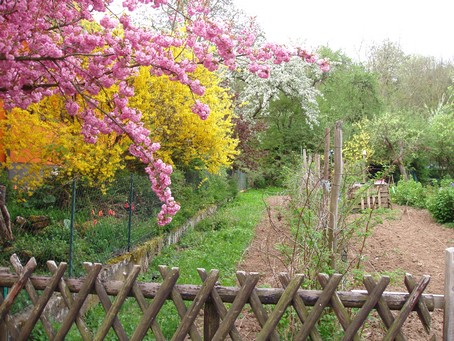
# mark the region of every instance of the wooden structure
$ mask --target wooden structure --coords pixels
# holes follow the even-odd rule
[[[348,195],[348,200],[354,200],[353,209],[356,210],[361,210],[375,208],[390,208],[392,207],[388,184],[384,182],[378,181],[371,186],[364,184],[357,184],[353,185]]]
[[[390,280],[386,275],[376,282],[369,276],[364,277],[365,291],[342,292],[336,291],[343,277],[339,274],[329,275],[319,274],[318,279],[322,290],[301,290],[305,275],[296,275],[292,277],[282,272],[279,277],[283,288],[258,288],[259,273],[237,272],[239,287],[223,287],[218,285],[218,271],[197,269],[204,285],[178,285],[179,269],[161,266],[159,270],[163,278],[162,283],[144,283],[136,281],[141,267],[133,266],[123,281],[102,281],[98,278],[103,265],[86,263],[87,275],[79,279],[63,277],[67,267],[66,263],[47,262],[53,277],[31,276],[37,264],[33,257],[23,268],[16,256],[11,259],[15,273],[4,270],[0,273],[0,286],[9,288],[9,294],[0,301],[0,339],[27,340],[36,324],[40,319],[49,340],[64,340],[71,327],[76,324],[81,340],[103,340],[112,328],[119,340],[141,340],[151,333],[156,340],[166,340],[155,318],[167,300],[172,300],[182,321],[170,340],[185,340],[189,334],[191,340],[225,340],[229,335],[232,340],[241,340],[242,336],[235,323],[244,309],[253,312],[259,327],[256,340],[279,340],[277,325],[291,306],[300,320],[296,340],[305,340],[309,337],[313,340],[321,340],[317,326],[324,309],[330,307],[337,317],[344,331],[344,340],[359,340],[357,333],[372,311],[376,310],[386,326],[385,340],[406,340],[401,327],[411,312],[416,310],[425,329],[429,332],[431,320],[430,311],[444,306],[443,296],[423,294],[430,280],[430,276],[423,276],[418,282],[409,273],[404,277],[408,293],[385,293]],[[96,330],[89,330],[80,309],[90,294],[97,295],[106,312],[104,319]],[[127,335],[118,314],[128,296],[135,300],[143,314],[132,335]],[[10,309],[21,290],[26,290],[34,306],[26,322],[20,327],[15,325]],[[47,303],[58,290],[69,310],[57,329],[48,316],[43,313]],[[203,315],[203,328],[195,321]],[[355,313],[348,308],[359,308]],[[116,297],[112,303],[108,296]],[[185,301],[191,302],[187,308]]]

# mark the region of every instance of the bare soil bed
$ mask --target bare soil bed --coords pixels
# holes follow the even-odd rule
[[[404,273],[410,273],[418,280],[423,275],[431,275],[431,281],[425,292],[435,294],[443,294],[444,286],[444,249],[454,246],[454,229],[448,229],[434,222],[427,210],[418,209],[402,206],[394,206],[394,218],[385,220],[382,224],[375,226],[372,234],[367,240],[363,254],[364,258],[363,265],[366,273],[373,274],[386,274],[391,276],[392,280],[391,285],[385,290],[406,292],[403,279]],[[277,279],[277,273],[288,270],[282,256],[276,249],[275,245],[289,242],[289,228],[282,217],[282,210],[288,199],[279,195],[268,199],[268,208],[267,213],[256,228],[256,234],[242,261],[238,266],[238,270],[259,272],[261,276],[260,284],[275,287],[281,287]],[[409,340],[442,340],[442,310],[436,310],[432,314],[432,327],[430,334],[426,333],[416,313],[412,312],[411,316],[404,326],[404,333]],[[373,321],[371,327],[363,331],[362,336],[364,340],[381,340],[384,334],[375,327]],[[243,319],[239,328],[250,331],[251,341],[258,328],[250,321]],[[348,251],[352,254],[358,252],[360,245]]]

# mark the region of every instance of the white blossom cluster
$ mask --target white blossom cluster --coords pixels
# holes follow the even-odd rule
[[[320,78],[321,71],[297,57],[293,57],[291,61],[287,63],[279,65],[272,65],[270,77],[266,79],[260,78],[252,74],[246,74],[244,79],[245,83],[244,87],[239,93],[239,100],[242,105],[242,110],[245,115],[251,118],[267,116],[269,113],[269,106],[272,101],[277,100],[284,94],[289,97],[297,99],[300,103],[307,120],[309,124],[314,124],[318,121],[319,109],[316,98],[321,95],[315,86],[315,80]]]

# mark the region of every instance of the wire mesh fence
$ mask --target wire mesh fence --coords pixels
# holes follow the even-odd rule
[[[14,195],[14,189],[10,187],[9,204],[10,212],[15,222],[14,226],[15,240],[11,247],[1,251],[7,251],[3,258],[8,254],[16,253],[24,260],[32,256],[45,267],[46,259],[68,262],[70,275],[78,275],[82,270],[82,262],[104,262],[131,249],[136,245],[162,234],[179,223],[183,222],[204,205],[216,203],[234,195],[235,191],[245,189],[246,185],[245,175],[238,173],[232,174],[226,179],[195,172],[175,174],[172,185],[176,197],[184,208],[178,215],[176,221],[169,226],[162,227],[157,224],[156,217],[161,207],[161,203],[151,189],[148,176],[124,172],[108,184],[89,184],[81,180],[61,181],[48,181],[29,197],[21,201]]]

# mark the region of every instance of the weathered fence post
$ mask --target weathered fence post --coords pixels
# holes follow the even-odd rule
[[[454,247],[450,247],[445,250],[445,283],[444,296],[445,300],[444,309],[443,338],[443,340],[448,341],[454,340]]]
[[[215,305],[213,301],[208,301],[205,303],[204,312],[204,340],[210,341],[212,339],[219,327],[220,322],[220,318]]]

